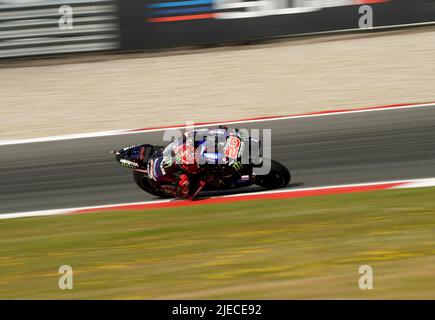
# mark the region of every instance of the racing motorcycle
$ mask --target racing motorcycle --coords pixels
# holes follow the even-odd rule
[[[196,155],[208,160],[204,163],[199,165],[195,177],[199,177],[206,183],[196,191],[192,198],[200,191],[214,191],[227,190],[257,185],[266,189],[282,188],[288,185],[291,179],[290,171],[283,165],[276,160],[261,159],[261,151],[256,155],[250,155],[249,150],[261,150],[260,141],[249,137],[234,134],[228,136],[221,142],[217,142],[211,153],[209,148],[204,147],[204,141],[194,141],[192,145]],[[173,198],[177,196],[171,193],[155,178],[157,170],[165,172],[162,166],[169,159],[177,158],[176,150],[185,150],[188,143],[184,135],[165,146],[146,144],[136,145],[125,147],[118,151],[112,151],[117,161],[123,166],[133,170],[133,178],[136,184],[147,193],[163,198]],[[265,174],[256,174],[255,168],[260,168],[265,160],[270,161],[270,171]],[[206,129],[213,133],[221,129]],[[220,162],[216,160],[221,158],[225,160]],[[242,157],[245,161],[241,163]]]

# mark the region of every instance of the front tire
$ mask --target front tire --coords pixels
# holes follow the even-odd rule
[[[270,172],[266,175],[256,176],[255,180],[255,184],[256,184],[267,189],[274,189],[286,187],[289,183],[291,179],[291,175],[287,168],[278,162],[271,159],[271,167]]]
[[[162,198],[172,198],[174,197],[170,195],[161,190],[150,181],[150,179],[147,174],[134,170],[133,173],[133,178],[135,182],[140,188],[146,192],[159,197]]]

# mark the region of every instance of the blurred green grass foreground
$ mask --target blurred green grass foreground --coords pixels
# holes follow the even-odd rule
[[[365,193],[281,200],[259,201],[128,212],[114,212],[4,220],[0,221],[0,298],[49,299],[267,299],[333,299],[338,298],[361,299],[387,298],[394,299],[410,298],[435,299],[435,188],[367,192]],[[58,286],[60,265],[70,265],[73,270],[73,290],[60,290]],[[357,284],[361,276],[358,272],[360,265],[370,265],[373,270],[373,290],[361,290]]]

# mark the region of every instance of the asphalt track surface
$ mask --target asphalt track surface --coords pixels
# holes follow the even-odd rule
[[[247,128],[272,128],[272,157],[287,166],[293,175],[292,183],[305,187],[358,183],[391,180],[435,177],[435,106],[428,107],[345,114],[285,120],[259,122],[232,126]],[[13,145],[0,146],[0,213],[16,212],[144,201],[157,199],[142,191],[133,183],[131,171],[116,163],[108,151],[129,145],[143,143],[162,144],[163,131],[138,134]]]

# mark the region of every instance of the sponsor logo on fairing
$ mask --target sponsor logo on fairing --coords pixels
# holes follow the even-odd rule
[[[139,166],[138,164],[132,161],[124,159],[121,159],[120,162],[120,164],[126,167],[131,168],[138,168]]]

